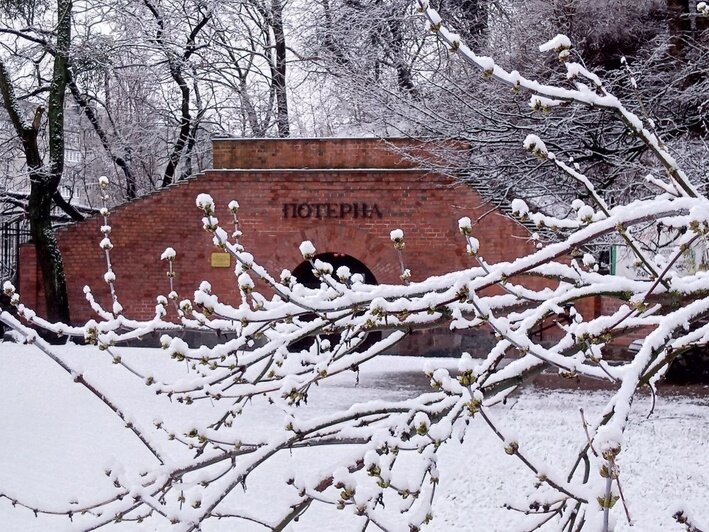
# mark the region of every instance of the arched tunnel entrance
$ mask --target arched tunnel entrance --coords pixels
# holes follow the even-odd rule
[[[375,285],[378,284],[374,275],[366,265],[357,259],[344,253],[328,252],[315,255],[314,260],[319,260],[330,264],[333,269],[333,275],[342,266],[346,266],[352,275],[359,274],[363,276],[363,283]],[[321,281],[316,278],[311,265],[309,261],[303,261],[292,271],[292,275],[303,285],[309,288],[320,288]],[[365,349],[382,339],[382,333],[378,331],[368,333],[360,349]],[[291,345],[291,348],[297,350],[306,349],[312,344],[312,340],[304,339]],[[339,341],[339,335],[327,335],[332,343]]]
[[[378,284],[374,275],[368,267],[357,259],[345,253],[327,252],[315,255],[315,260],[319,260],[331,264],[333,268],[334,273],[340,266],[347,266],[352,274],[361,274],[364,278],[364,284]],[[309,288],[319,288],[320,282],[314,275],[311,264],[307,261],[302,261],[291,273],[300,283]]]

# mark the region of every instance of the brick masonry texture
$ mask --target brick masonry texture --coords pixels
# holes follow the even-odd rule
[[[217,215],[223,227],[231,232],[231,216],[226,207],[231,199],[239,200],[243,244],[276,278],[283,268],[292,270],[302,262],[298,247],[303,240],[311,240],[319,252],[347,253],[365,264],[380,283],[398,283],[400,271],[389,233],[398,227],[405,232],[405,258],[414,280],[474,265],[456,225],[461,215],[474,219],[488,213],[473,229],[481,244],[480,253],[489,262],[510,259],[530,253],[529,232],[522,226],[490,208],[472,188],[437,174],[418,169],[390,148],[413,143],[409,140],[382,141],[377,139],[251,139],[247,140],[214,140],[214,169],[112,210],[109,220],[114,247],[111,253],[119,298],[129,317],[143,319],[153,316],[156,295],[168,293],[165,263],[158,259],[168,245],[177,251],[175,287],[181,298],[190,298],[201,280],[207,280],[223,301],[239,304],[233,268],[212,268],[210,258],[215,249],[209,234],[202,229],[201,212],[195,205],[196,195],[207,192],[215,198]],[[97,300],[110,308],[108,288],[102,279],[106,264],[100,245],[102,217],[97,216],[59,230],[57,236],[64,259],[72,319],[78,324],[94,317],[83,296],[83,285],[90,285]],[[21,250],[20,292],[26,305],[42,311],[43,303],[34,250],[30,244]],[[423,335],[402,351],[439,352],[458,347],[461,341],[448,334],[443,337]],[[376,206],[382,217],[354,217],[352,211],[343,213],[341,204],[365,204],[370,211]],[[310,204],[310,217],[299,217],[296,205]],[[304,206],[299,214],[309,214]]]

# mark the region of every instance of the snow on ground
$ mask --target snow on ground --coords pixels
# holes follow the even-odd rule
[[[103,472],[118,463],[131,468],[151,463],[151,458],[111,412],[43,354],[28,345],[0,344],[0,425],[3,435],[0,445],[0,492],[46,507],[59,507],[74,499],[84,503],[110,493],[113,488]],[[678,500],[705,521],[709,516],[709,395],[660,397],[654,413],[649,419],[650,399],[643,396],[636,402],[620,463],[624,491],[635,526],[629,528],[619,503],[614,510],[618,530],[655,531],[683,530],[671,517]],[[534,478],[517,460],[505,454],[499,441],[481,422],[472,421],[464,444],[448,443],[440,450],[441,482],[429,531],[506,531],[522,529],[526,517],[502,507],[530,491]],[[592,420],[610,394],[606,391],[551,391],[532,387],[493,411],[502,428],[517,435],[522,449],[538,460],[546,460],[554,469],[567,470],[584,438],[578,407]],[[304,410],[308,415],[347,408],[353,403],[376,399],[403,399],[426,389],[426,379],[421,375],[424,359],[384,356],[362,367],[357,385],[354,375],[337,377],[315,390]],[[92,347],[59,347],[64,357],[90,380],[102,383],[139,425],[149,427],[157,414],[176,428],[187,423],[183,408],[209,419],[209,403],[176,408],[165,397],[153,395],[149,389]],[[329,472],[349,451],[344,447],[326,453],[321,449],[282,453],[247,481],[247,491],[235,493],[228,502],[231,508],[237,507],[267,518],[273,505],[287,505],[296,495],[281,481],[292,471],[304,475],[314,471]],[[66,517],[37,516],[0,500],[0,531],[5,532],[81,530],[80,522],[70,523]],[[348,510],[340,511],[316,505],[291,529],[296,532],[345,532],[358,529],[362,522]],[[162,351],[151,349],[121,349],[123,358],[143,367],[160,367],[177,377],[183,366],[167,361]],[[244,421],[256,432],[282,422],[282,415],[272,413],[265,405],[256,404]],[[204,531],[265,530],[256,524],[216,519],[204,526]],[[108,530],[170,530],[170,524],[154,520],[150,525],[108,526]],[[184,456],[184,449],[172,449],[166,440],[161,446],[175,457]],[[453,370],[456,360],[440,359],[435,362]]]

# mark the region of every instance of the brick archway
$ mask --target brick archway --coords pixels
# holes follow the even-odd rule
[[[216,201],[216,215],[228,232],[231,226],[227,203],[233,199],[239,200],[243,246],[277,279],[283,269],[292,270],[303,261],[298,244],[309,239],[320,253],[332,252],[349,254],[367,266],[380,284],[401,284],[399,261],[390,238],[391,229],[403,229],[405,236],[404,262],[411,270],[413,281],[471,266],[456,222],[464,215],[476,219],[491,208],[472,187],[421,168],[391,149],[422,146],[411,139],[249,139],[214,141],[214,169],[140,199],[111,209],[112,260],[117,276],[116,285],[121,302],[132,319],[150,319],[154,313],[156,295],[167,293],[165,266],[158,258],[167,245],[177,250],[175,288],[181,297],[190,298],[202,280],[208,281],[223,302],[238,302],[233,259],[218,257],[210,236],[201,229],[201,214],[194,204],[198,193],[210,193]],[[73,321],[82,323],[95,317],[84,299],[83,286],[90,283],[99,302],[108,303],[108,292],[102,279],[106,265],[99,246],[101,217],[97,216],[59,230],[57,236],[64,258]],[[481,253],[490,263],[522,256],[533,250],[528,230],[500,213],[492,213],[473,228],[481,244]],[[43,296],[32,245],[21,250],[20,292],[25,303],[43,313]],[[450,351],[452,334],[448,331],[417,336],[409,353],[440,353]]]
[[[264,264],[268,270],[273,275],[279,274],[283,268],[292,270],[304,260],[298,249],[300,243],[307,240],[312,242],[318,253],[342,253],[350,256],[361,262],[372,272],[376,279],[390,279],[399,275],[397,259],[393,246],[386,246],[386,242],[381,239],[382,235],[388,239],[388,232],[381,234],[350,226],[323,225],[318,227],[310,228],[298,232],[288,245],[278,246],[269,257],[265,259]]]
[[[361,275],[364,283],[371,285],[377,285],[378,283],[374,274],[366,265],[351,255],[334,252],[318,253],[314,258],[316,265],[318,260],[331,265],[333,270],[333,275],[337,280],[338,276],[338,269],[342,266],[347,267],[351,275],[357,274]],[[312,288],[318,288],[323,282],[316,277],[310,262],[304,260],[291,271],[292,275],[297,279],[299,283]]]

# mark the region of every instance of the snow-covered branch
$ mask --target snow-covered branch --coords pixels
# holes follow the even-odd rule
[[[279,531],[316,503],[347,509],[383,530],[418,530],[433,518],[432,504],[440,476],[437,466],[438,450],[449,441],[465,439],[470,420],[480,417],[510,454],[538,479],[526,510],[535,529],[547,526],[563,530],[609,530],[612,508],[622,495],[619,462],[626,444],[624,434],[635,395],[643,386],[652,389],[676,357],[697,346],[705,346],[709,337],[709,277],[704,270],[682,271],[677,267],[684,256],[709,236],[709,201],[700,194],[651,129],[603,87],[601,79],[578,63],[565,63],[574,88],[536,82],[502,68],[491,58],[478,56],[442,24],[440,16],[423,0],[418,1],[432,32],[484,75],[531,93],[536,104],[550,106],[563,102],[609,109],[645,143],[669,175],[656,196],[612,207],[605,202],[579,168],[559,160],[538,135],[519,140],[532,154],[584,186],[594,205],[574,202],[571,219],[534,213],[521,199],[511,205],[517,215],[562,235],[555,243],[539,245],[528,255],[494,263],[483,259],[488,243],[478,237],[470,217],[459,219],[460,245],[471,257],[471,267],[414,283],[405,263],[405,234],[399,228],[391,232],[393,266],[401,271],[402,284],[374,286],[319,259],[315,244],[303,241],[299,249],[321,286],[308,289],[286,270],[278,277],[259,264],[242,244],[238,202],[223,197],[233,215],[231,235],[216,218],[216,200],[206,193],[196,197],[197,211],[213,244],[236,259],[234,282],[240,293],[240,304],[227,304],[203,281],[190,299],[176,293],[172,280],[180,268],[180,247],[173,243],[157,259],[167,262],[167,294],[157,294],[154,318],[134,321],[120,303],[114,286],[108,208],[104,206],[101,244],[108,268],[104,276],[112,298],[112,310],[101,309],[88,286],[84,293],[98,317],[82,325],[49,323],[24,306],[11,283],[3,286],[19,317],[3,312],[0,320],[16,330],[104,403],[152,455],[154,463],[148,470],[130,471],[118,467],[106,471],[114,496],[65,508],[43,508],[0,491],[1,496],[28,510],[70,516],[88,531],[118,521],[167,520],[179,530],[199,530],[207,519],[240,519]],[[313,416],[303,414],[313,388],[336,375],[354,372],[412,332],[434,327],[489,330],[497,341],[482,360],[461,352],[456,372],[434,367],[425,369],[433,391],[408,400],[359,403],[344,411]],[[525,435],[515,435],[491,410],[544,369],[572,378],[605,382],[613,390],[602,413],[582,425],[576,462],[560,467],[547,463],[525,448]],[[33,328],[96,346],[117,368],[184,410],[182,421],[157,419],[147,428],[132,419],[119,395],[110,394],[73,365],[71,354],[44,342]],[[264,464],[285,451],[342,447],[337,469],[283,480],[296,497],[275,507],[266,519],[230,505],[230,495]],[[637,279],[600,270],[592,245],[612,238],[625,243],[649,275]],[[127,360],[121,345],[156,332],[172,370]],[[683,231],[669,259],[649,256],[639,242],[648,226]],[[283,422],[261,434],[252,434],[242,421],[258,401],[283,417]],[[645,335],[635,354],[608,361],[609,350],[632,331]],[[191,346],[179,335],[194,330],[224,335],[214,347]],[[567,58],[571,42],[561,34],[539,48]],[[190,413],[190,407],[209,403],[209,419]],[[675,518],[690,527],[697,521],[682,508]],[[393,499],[403,519],[394,519],[386,507]],[[541,328],[553,329],[543,342],[534,333]]]

